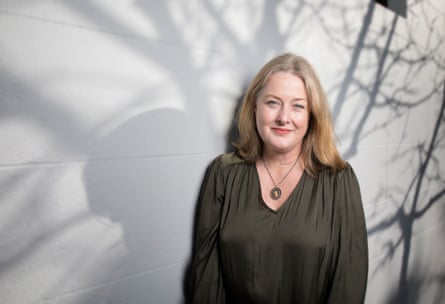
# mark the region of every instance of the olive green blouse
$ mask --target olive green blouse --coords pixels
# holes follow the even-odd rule
[[[192,265],[192,285],[193,303],[221,304],[226,303],[260,304],[291,303],[362,303],[365,295],[368,267],[367,236],[359,186],[356,176],[350,166],[335,174],[323,169],[315,178],[305,172],[285,203],[276,211],[269,208],[262,199],[259,178],[255,164],[245,162],[232,153],[219,156],[209,165],[199,197],[194,253]]]

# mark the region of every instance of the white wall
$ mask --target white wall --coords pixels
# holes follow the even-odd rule
[[[444,231],[445,227],[445,130],[444,126],[445,24],[445,3],[441,0],[407,1],[406,19],[369,1],[273,1],[173,0],[161,1],[119,0],[115,1],[95,0],[58,1],[0,0],[0,294],[2,303],[74,303],[182,303],[182,283],[190,251],[194,206],[202,175],[208,161],[227,148],[227,135],[236,105],[248,81],[266,60],[284,51],[292,51],[307,57],[317,69],[330,99],[342,152],[355,168],[360,179],[369,233],[370,267],[367,303],[439,303],[445,295]]]

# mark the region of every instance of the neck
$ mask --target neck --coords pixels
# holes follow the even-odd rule
[[[298,153],[295,153],[295,151],[286,153],[280,153],[270,152],[264,151],[263,155],[263,159],[268,163],[272,165],[281,165],[286,166],[294,164],[294,163],[298,157],[299,158],[301,151],[298,151]]]

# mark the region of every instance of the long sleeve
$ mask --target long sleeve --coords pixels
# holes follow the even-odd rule
[[[329,295],[328,304],[341,303],[356,304],[364,302],[367,282],[368,266],[368,257],[367,234],[363,209],[359,185],[355,174],[349,165],[338,176],[335,193],[336,223],[337,234],[334,245],[332,286]]]
[[[211,303],[212,304],[220,304],[225,303],[225,293],[222,279],[220,266],[219,237],[219,226],[224,196],[223,183],[223,179],[221,173],[221,156],[212,162],[209,167],[204,178],[199,197],[197,214],[192,267],[192,302],[195,304]]]

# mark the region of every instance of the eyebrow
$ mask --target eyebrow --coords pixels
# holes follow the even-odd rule
[[[293,98],[292,101],[306,101],[306,98],[302,97],[296,97],[298,98]],[[271,97],[281,100],[281,98],[273,94],[268,94],[263,97]]]

